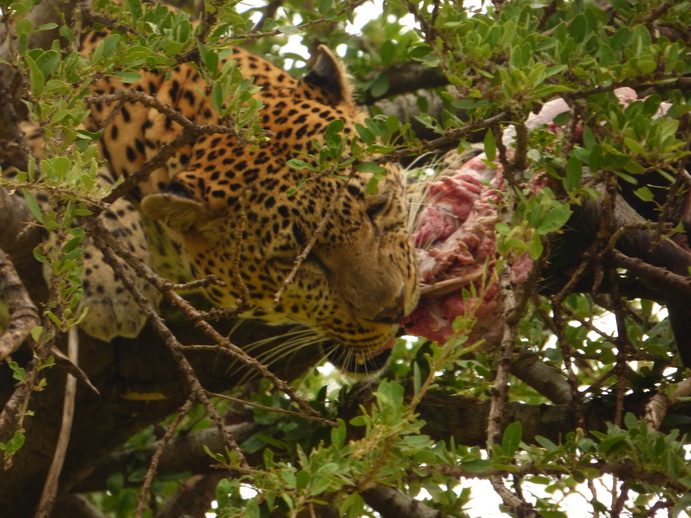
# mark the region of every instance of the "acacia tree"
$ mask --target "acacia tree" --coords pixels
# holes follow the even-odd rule
[[[20,170],[19,184],[2,180],[0,281],[10,320],[2,337],[0,440],[5,462],[0,485],[0,509],[9,516],[202,516],[215,499],[218,516],[465,516],[463,509],[478,496],[468,488],[470,479],[488,479],[506,511],[516,516],[568,516],[560,496],[579,491],[587,494],[593,514],[602,516],[673,514],[690,507],[691,470],[684,435],[691,421],[688,384],[673,341],[684,354],[689,294],[686,198],[689,131],[689,2],[496,2],[477,9],[444,1],[390,2],[355,36],[344,29],[361,1],[273,2],[239,13],[234,2],[182,5],[180,14],[132,0],[123,4],[15,1],[3,3],[2,165]],[[359,132],[362,148],[377,152],[370,170],[387,160],[416,161],[410,180],[418,188],[446,151],[483,148],[476,166],[495,170],[491,235],[495,251],[470,278],[454,274],[423,289],[422,310],[428,310],[451,292],[465,301],[443,340],[399,340],[388,369],[375,380],[352,385],[314,368],[314,351],[294,346],[289,330],[246,324],[227,338],[233,318],[208,321],[167,283],[142,267],[137,270],[164,294],[164,322],[141,300],[150,322],[138,338],[103,343],[76,331],[83,235],[114,256],[128,254],[99,225],[93,216],[125,191],[101,192],[93,180],[100,164],[92,142],[99,136],[79,128],[89,108],[87,84],[94,75],[115,75],[126,82],[136,80],[143,68],[161,69],[191,61],[209,76],[220,92],[248,93],[232,74],[217,74],[216,63],[226,44],[242,44],[300,75],[306,68],[305,56],[281,51],[288,38],[339,49],[372,116]],[[43,161],[35,162],[17,124],[24,118],[39,123],[46,135]],[[103,25],[115,34],[84,61],[76,52],[80,33]],[[543,124],[527,124],[528,118],[557,98],[566,104]],[[233,346],[249,343],[256,358],[276,356],[269,370]],[[56,208],[46,213],[29,193],[41,190]],[[49,286],[43,282],[40,263],[49,263],[54,273]],[[237,106],[246,126],[252,126],[255,113]],[[625,87],[634,92],[624,104],[614,92]],[[196,10],[200,23],[193,28],[185,11]],[[657,304],[670,306],[672,323]],[[517,265],[528,266],[518,283]],[[613,325],[600,325],[605,314]]]

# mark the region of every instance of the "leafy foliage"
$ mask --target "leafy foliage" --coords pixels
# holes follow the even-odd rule
[[[110,75],[129,83],[140,79],[142,69],[165,71],[184,55],[198,55],[197,66],[210,84],[213,106],[249,141],[263,137],[256,115],[261,106],[252,96],[256,87],[241,77],[231,61],[219,68],[227,44],[243,44],[299,75],[305,72],[307,59],[286,44],[323,42],[340,53],[355,77],[360,99],[382,99],[393,87],[390,71],[413,64],[443,76],[450,86],[434,89],[443,109],[429,114],[427,96],[414,97],[420,113],[403,122],[377,108],[355,136],[344,136],[338,120],[329,125],[325,143],[308,156],[297,156],[289,165],[312,174],[339,174],[349,164],[373,174],[373,185],[385,175],[384,161],[424,154],[434,147],[412,134],[411,125],[418,122],[461,151],[481,141],[489,163],[502,165],[509,180],[497,229],[500,266],[526,253],[538,264],[550,253],[550,238],[561,233],[575,205],[602,194],[583,183],[585,177],[632,186],[636,196],[661,216],[666,210],[654,192],[669,191],[682,176],[689,156],[691,99],[689,95],[691,2],[685,1],[618,1],[610,3],[511,0],[470,9],[452,1],[388,2],[357,34],[347,29],[362,2],[326,0],[308,3],[288,0],[239,11],[242,2],[207,2],[201,23],[191,24],[188,14],[130,0],[121,5],[99,0],[93,6],[115,28],[86,59],[77,52],[78,26],[61,24],[58,33],[68,44],[29,50],[30,35],[57,27],[57,23],[34,27],[26,16],[35,6],[27,0],[4,3],[2,16],[17,38],[6,62],[20,70],[30,119],[45,129],[46,159],[29,163],[17,179],[37,220],[60,239],[36,250],[36,257],[54,271],[52,321],[60,331],[77,324],[82,315],[72,314],[80,295],[80,243],[84,233],[74,222],[95,210],[105,194],[94,181],[100,165],[94,143],[98,136],[79,127],[90,109],[85,100],[92,77]],[[363,393],[316,369],[296,384],[322,416],[338,423],[335,427],[266,409],[292,410],[293,405],[264,379],[235,394],[248,400],[246,409],[217,400],[220,410],[257,424],[261,428],[240,446],[253,460],[251,469],[241,467],[235,451],[210,452],[209,461],[235,475],[221,480],[215,491],[217,516],[318,515],[328,507],[347,517],[378,516],[370,495],[379,488],[394,488],[446,516],[461,516],[477,496],[466,481],[478,478],[494,480],[496,490],[511,478],[513,496],[530,502],[531,512],[548,517],[569,516],[561,496],[589,492],[592,514],[649,516],[662,509],[675,513],[691,508],[691,465],[686,445],[689,413],[669,414],[663,428],[624,410],[626,396],[670,394],[685,375],[674,355],[673,338],[663,310],[649,298],[626,301],[620,294],[564,293],[546,299],[530,282],[521,296],[512,322],[496,322],[510,331],[511,346],[533,355],[555,370],[571,392],[574,426],[525,435],[528,423],[540,416],[518,413],[496,439],[463,444],[445,420],[455,409],[441,405],[440,414],[424,413],[439,395],[470,398],[478,405],[510,401],[527,405],[548,404],[550,399],[514,376],[507,387],[497,382],[503,353],[469,341],[468,333],[479,316],[472,314],[458,318],[448,344],[400,339],[385,375]],[[139,468],[127,474],[113,473],[105,490],[88,498],[110,516],[133,516],[145,471]],[[524,121],[543,104],[560,96],[569,106],[555,121],[562,131],[539,127],[528,134]],[[187,473],[158,474],[152,489],[152,502],[169,500]],[[133,436],[126,448],[137,452],[152,448],[167,422]],[[197,407],[178,426],[187,433],[214,426]],[[586,422],[587,405],[603,404],[610,422],[599,427]],[[6,454],[30,446],[19,431],[0,447]],[[621,86],[635,89],[641,100],[623,105],[612,92]],[[29,191],[48,191],[55,211],[42,210]],[[535,193],[521,187],[543,174],[550,186]],[[509,126],[517,136],[514,150],[509,152],[500,132]],[[681,231],[677,223],[660,219],[661,237]],[[525,516],[511,499],[503,498],[504,510]],[[648,186],[651,172],[665,179],[662,185]],[[609,491],[593,482],[605,478],[613,489]],[[501,122],[484,123],[502,112]],[[9,364],[18,377],[22,368]]]

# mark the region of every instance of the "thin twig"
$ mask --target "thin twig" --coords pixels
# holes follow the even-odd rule
[[[284,33],[279,29],[263,32],[252,32],[244,34],[233,35],[230,40],[250,41],[266,37],[270,37],[282,35]],[[308,21],[295,26],[300,32],[311,27],[327,23],[332,23],[332,16],[324,17]],[[367,2],[367,0],[350,0],[346,2],[333,14],[336,15],[346,12],[350,12],[361,5]]]
[[[245,140],[245,131],[239,132],[228,126],[212,124],[205,124],[201,125],[195,123],[155,97],[140,91],[122,89],[110,94],[98,95],[94,94],[84,98],[85,104],[95,104],[117,102],[121,105],[123,101],[140,103],[155,109],[181,126],[183,130],[177,137],[160,149],[154,157],[146,161],[137,171],[126,177],[124,181],[100,201],[104,203],[111,203],[126,194],[138,184],[145,180],[154,171],[163,166],[168,159],[181,148],[189,144],[202,135],[217,134],[235,135],[241,143]],[[94,210],[97,215],[101,210]]]
[[[302,413],[276,407],[272,407],[230,396],[209,391],[206,393],[211,397],[222,399],[241,404],[242,405],[267,411],[268,412],[277,413],[302,418],[306,418],[306,416]],[[205,346],[196,346],[195,350],[205,350]],[[213,345],[208,347],[214,347]]]
[[[318,225],[304,249],[295,259],[293,268],[287,277],[286,277],[276,293],[269,311],[272,311],[279,302],[282,295],[285,290],[293,281],[300,267],[309,255],[319,237],[322,233],[335,209],[337,203],[340,199],[348,184],[350,179],[354,176],[355,170],[353,169],[349,176],[347,181],[343,181],[329,205],[324,216]]]
[[[562,316],[562,308],[560,303],[553,302],[552,306],[553,320],[556,332],[557,341],[562,353],[562,359],[567,375],[567,380],[569,384],[571,392],[571,398],[570,403],[576,418],[576,424],[577,428],[585,428],[585,420],[582,407],[582,396],[578,388],[580,383],[574,371],[570,345],[566,338],[565,326]]]
[[[64,397],[62,421],[60,430],[53,457],[39,503],[35,518],[48,518],[51,514],[58,488],[58,481],[63,466],[70,437],[74,416],[77,379],[67,372]],[[78,331],[76,327],[71,327],[68,332],[68,356],[71,364],[78,364],[79,346]]]
[[[136,517],[140,518],[146,509],[146,501],[150,493],[153,478],[157,471],[160,460],[166,447],[173,438],[178,427],[190,410],[194,402],[194,395],[192,394],[178,410],[175,419],[168,425],[164,436],[158,443],[155,451],[152,457],[140,491],[136,511]]]

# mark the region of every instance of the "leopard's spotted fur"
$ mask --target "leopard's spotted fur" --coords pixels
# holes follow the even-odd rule
[[[267,61],[237,47],[231,56],[243,74],[261,88],[257,95],[263,103],[259,123],[274,136],[258,145],[242,144],[235,136],[220,134],[203,136],[179,151],[135,190],[133,200],[147,217],[164,224],[173,235],[177,253],[164,258],[168,263],[187,264],[192,279],[217,274],[226,284],[207,288],[207,295],[217,306],[234,306],[248,292],[251,309],[244,315],[274,324],[298,323],[308,327],[329,346],[338,348],[333,358],[347,370],[356,371],[387,356],[386,346],[396,334],[400,318],[412,310],[419,296],[416,262],[407,229],[403,171],[391,165],[376,194],[365,193],[370,175],[349,170],[313,178],[292,194],[288,194],[307,172],[290,168],[286,163],[300,152],[313,152],[312,140],[323,142],[323,133],[330,120],[343,119],[346,134],[354,134],[356,125],[364,117],[353,101],[345,73],[331,53],[322,47],[311,72],[300,81]],[[86,126],[96,131],[105,125],[99,144],[112,176],[130,176],[182,131],[178,124],[154,108],[132,101],[119,106],[114,102],[95,105]],[[114,77],[102,78],[91,87],[94,94],[110,94],[124,88],[146,92],[197,123],[222,124],[205,95],[207,86],[194,67],[184,64],[165,73],[148,72],[136,83],[124,84]],[[125,306],[130,302],[110,273],[98,276],[106,267],[97,261],[86,269],[84,303],[94,308],[116,307],[109,300],[122,294]],[[88,332],[107,340],[116,335],[134,336],[144,323],[141,313],[131,308],[125,311],[114,310],[118,318],[108,317],[108,310],[92,311],[97,320],[86,324]],[[332,205],[332,211],[308,256],[276,305],[273,298]],[[138,240],[141,216],[128,201],[125,206],[108,213],[104,219],[115,219]],[[94,31],[83,44],[87,54],[107,33]]]

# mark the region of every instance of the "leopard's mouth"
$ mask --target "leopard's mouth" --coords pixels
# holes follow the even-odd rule
[[[327,342],[324,346],[328,360],[343,373],[356,378],[361,377],[368,378],[376,375],[386,367],[396,338],[392,338],[384,344],[378,347],[370,349],[354,351],[347,346],[333,341]]]
[[[355,359],[358,364],[364,365],[365,363],[389,350],[389,354],[395,343],[395,338],[392,338],[380,347],[372,349],[368,351],[357,351],[355,354]]]

